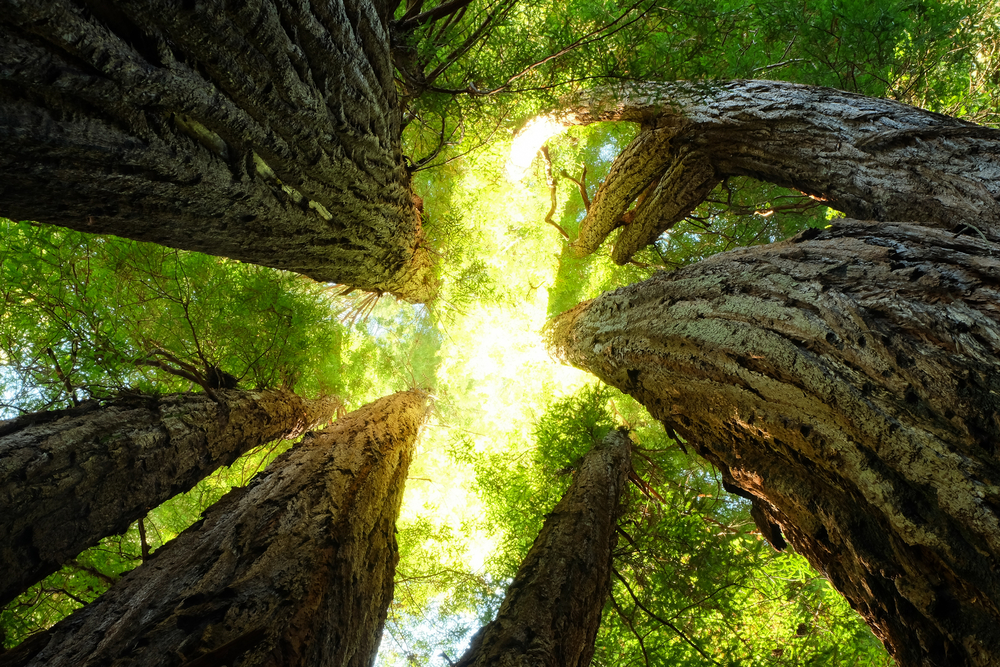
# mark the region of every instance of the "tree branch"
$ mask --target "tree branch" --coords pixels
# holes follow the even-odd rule
[[[655,614],[640,602],[625,579],[621,575],[616,568],[612,568],[612,572],[623,584],[637,606],[653,619],[672,630],[682,639],[707,660],[720,667],[722,665],[715,660],[683,633],[681,630],[671,623]]]
[[[550,190],[551,205],[544,221],[557,229],[567,241],[570,238],[566,230],[552,219],[557,207],[557,188],[551,159],[547,145],[543,145],[540,150],[544,158],[546,175],[546,180]]]
[[[414,4],[400,20],[395,23],[396,30],[405,31],[409,31],[428,22],[436,21],[462,9],[471,4],[472,0],[450,0],[450,1],[442,3],[431,9],[421,13],[415,13],[414,10],[418,11],[422,6],[423,2],[418,2]]]

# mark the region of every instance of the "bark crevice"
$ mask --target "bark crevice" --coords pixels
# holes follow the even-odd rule
[[[865,618],[901,665],[990,665],[1000,653],[1000,587],[993,572],[1000,553],[1000,476],[995,445],[1000,439],[1000,264],[995,245],[980,238],[917,225],[843,220],[783,243],[720,254],[693,266],[603,295],[556,318],[548,332],[556,355],[635,396],[654,415],[722,470],[726,480],[763,501],[764,521],[780,526],[783,536],[838,588]]]

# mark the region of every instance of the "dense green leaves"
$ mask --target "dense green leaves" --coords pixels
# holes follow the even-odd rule
[[[183,371],[185,363],[207,376],[214,367],[232,374],[243,388],[286,387],[307,395],[343,392],[345,378],[338,372],[347,337],[321,287],[296,276],[232,261],[145,244],[2,220],[4,244],[0,251],[0,276],[4,289],[0,313],[0,349],[3,355],[5,401],[27,411],[75,403],[90,397],[102,398],[124,390],[167,391],[190,389],[191,381],[166,371],[163,366]]]

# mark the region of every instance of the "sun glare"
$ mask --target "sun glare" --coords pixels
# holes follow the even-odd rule
[[[566,126],[558,121],[551,115],[533,117],[515,136],[511,146],[509,158],[506,167],[506,174],[509,181],[516,182],[523,178],[538,151],[547,140],[561,133],[566,130]]]

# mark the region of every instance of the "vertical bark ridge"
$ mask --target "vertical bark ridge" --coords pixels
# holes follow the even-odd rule
[[[129,574],[100,599],[0,658],[0,665],[93,666],[134,666],[150,667],[221,663],[221,656],[240,666],[366,665],[373,661],[392,594],[392,579],[398,556],[394,530],[414,441],[426,411],[427,397],[421,392],[406,392],[383,398],[344,417],[322,431],[314,432],[275,461],[247,487],[233,490],[206,512],[204,518],[157,552],[152,559]]]
[[[219,467],[230,464],[248,450],[276,439],[296,436],[317,425],[330,421],[340,401],[330,397],[308,402],[288,391],[253,392],[217,389],[219,404],[203,393],[121,398],[99,407],[96,402],[83,409],[31,414],[0,425],[0,565],[5,573],[0,588],[0,607],[104,537],[122,532],[153,507],[188,489]]]
[[[1000,556],[1000,467],[997,460],[1000,425],[1000,250],[982,239],[914,225],[836,221],[827,231],[811,230],[785,243],[724,253],[687,268],[603,295],[558,317],[549,329],[554,350],[569,362],[628,392],[720,469],[726,482],[754,496],[764,523],[776,523],[789,541],[849,599],[902,666],[987,666],[1000,661],[1000,586],[994,572]]]
[[[432,299],[435,284],[400,146],[401,115],[394,88],[386,27],[369,0],[343,0],[313,8],[301,3],[253,2],[225,8],[206,2],[191,10],[163,0],[132,0],[118,3],[6,0],[0,20],[0,131],[1,215],[133,238],[299,272],[318,280],[338,282],[373,291],[388,291],[416,301]]]
[[[616,525],[622,511],[623,495],[630,466],[630,439],[625,431],[613,431],[600,445],[585,456],[570,487],[549,516],[510,586],[495,620],[482,628],[472,640],[470,648],[454,667],[536,665],[584,667],[591,662],[602,609],[611,588],[612,551],[617,540]]]

